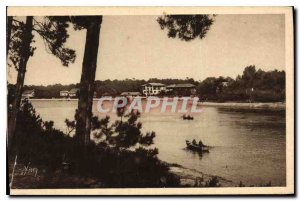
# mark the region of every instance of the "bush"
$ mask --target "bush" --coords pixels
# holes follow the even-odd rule
[[[15,133],[13,141],[13,147],[11,155],[18,154],[18,158],[24,161],[29,161],[34,164],[46,166],[48,168],[53,169],[58,168],[61,164],[62,158],[67,148],[68,141],[72,141],[72,139],[67,137],[64,133],[58,130],[53,128],[54,124],[52,121],[48,122],[41,119],[39,115],[37,115],[31,103],[28,102],[28,100],[24,100],[21,105],[21,109],[18,114]]]
[[[206,182],[205,187],[220,187],[221,185],[219,183],[219,179],[216,177],[212,177],[211,179]]]
[[[256,90],[258,91],[254,91],[254,93],[252,95],[253,100],[256,102],[278,102],[285,101],[285,92],[265,91],[267,90]]]
[[[229,90],[226,90],[221,93],[218,93],[213,99],[211,96],[209,100],[212,100],[220,102],[232,101],[237,102],[280,102],[285,101],[285,92],[278,92],[270,90],[258,90],[258,89],[253,91],[247,90],[237,90],[233,91]]]
[[[87,156],[77,148],[72,154],[72,158],[78,161],[73,161],[74,164],[79,164],[76,169],[82,174],[89,176],[96,176],[105,182],[110,187],[162,187],[179,186],[179,179],[172,174],[170,174],[168,166],[157,158],[158,150],[156,149],[146,149],[146,147],[152,144],[155,136],[155,132],[149,132],[145,134],[141,133],[142,124],[137,121],[141,113],[133,111],[127,115],[125,109],[117,114],[121,119],[116,121],[109,127],[109,116],[102,119],[95,117],[92,118],[92,132],[97,143],[91,142],[87,150],[88,156]],[[123,117],[127,117],[126,121]],[[72,124],[67,120],[68,124]]]
[[[109,118],[99,120],[93,117],[93,129],[102,130],[107,136],[106,140],[98,143],[92,142],[86,147],[84,151],[76,139],[58,130],[53,128],[54,122],[43,121],[36,113],[31,103],[26,100],[22,102],[22,108],[18,114],[16,130],[12,152],[9,153],[11,159],[17,153],[19,162],[26,164],[29,162],[34,165],[44,167],[50,174],[58,170],[62,170],[63,161],[70,165],[68,172],[69,176],[74,175],[78,176],[95,178],[103,182],[105,187],[174,187],[179,185],[179,179],[169,172],[168,166],[157,158],[158,149],[146,149],[141,145],[150,145],[155,135],[151,133],[144,135],[140,132],[141,124],[137,122],[138,117],[131,114],[126,122],[116,122],[113,127],[108,127]],[[74,186],[74,183],[65,182],[63,187],[61,183],[53,184],[53,188],[59,187],[66,188]],[[111,140],[111,134],[116,132],[123,137],[117,137],[117,140]],[[71,127],[76,125],[67,119],[66,124]],[[132,146],[139,144],[138,149]],[[49,175],[46,179],[52,179]],[[75,187],[87,187],[79,185]]]
[[[73,164],[84,164],[75,169],[82,175],[96,177],[105,183],[107,187],[116,187],[114,188],[123,187],[171,187],[179,185],[179,180],[173,175],[168,172],[169,169],[167,165],[159,160],[156,156],[156,150],[147,150],[143,148],[138,148],[134,151],[130,151],[125,149],[121,150],[114,148],[109,148],[105,146],[101,147],[101,145],[93,145],[91,144],[88,149],[89,156],[83,157],[78,157],[78,153],[73,153],[77,156],[73,162]]]

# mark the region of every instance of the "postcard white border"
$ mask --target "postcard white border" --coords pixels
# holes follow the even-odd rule
[[[209,188],[133,188],[111,189],[10,189],[11,195],[200,195],[214,195],[237,194],[243,194],[247,195],[256,194],[294,194],[294,105],[294,49],[293,14],[293,7],[28,7],[7,7],[7,14],[14,16],[25,16],[30,15],[34,16],[69,15],[152,15],[175,14],[285,14],[285,42],[286,56],[285,60],[286,64],[286,148],[286,187],[231,187]]]

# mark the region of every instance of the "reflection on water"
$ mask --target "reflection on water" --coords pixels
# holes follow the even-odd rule
[[[238,183],[241,181],[244,183],[257,185],[266,183],[271,181],[273,185],[286,185],[285,146],[286,137],[285,132],[285,114],[281,112],[273,112],[243,111],[223,109],[215,107],[203,107],[203,112],[198,114],[194,114],[194,121],[185,121],[181,119],[182,114],[174,113],[161,113],[157,111],[142,114],[140,120],[143,124],[142,131],[156,131],[156,137],[153,145],[159,149],[159,158],[170,163],[176,163],[208,174],[220,176]],[[73,119],[75,110],[77,106],[77,101],[44,101],[32,100],[33,104],[38,112],[44,120],[53,120],[55,123],[55,127],[65,131],[66,128],[64,122],[66,118]],[[185,140],[193,140],[191,139],[202,140],[204,144],[211,146],[210,153],[201,155],[185,149]],[[103,118],[106,114],[99,114],[96,108],[96,102],[94,102],[93,110],[93,114]],[[117,118],[115,114],[110,113],[112,122]]]
[[[195,151],[185,148],[182,150],[188,152],[193,155],[195,156],[193,157],[198,157],[200,161],[202,158],[202,157],[210,153],[208,152],[202,152],[204,153]],[[210,147],[211,150],[213,147]]]

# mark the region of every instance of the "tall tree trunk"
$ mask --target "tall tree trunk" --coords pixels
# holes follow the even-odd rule
[[[6,56],[8,56],[9,47],[11,35],[12,22],[13,18],[12,16],[7,16],[7,25],[6,29],[7,29],[6,35],[7,33],[6,37],[7,41],[6,39]]]
[[[31,53],[30,50],[30,45],[32,40],[33,18],[32,16],[28,16],[27,18],[26,16],[26,21],[25,28],[22,34],[22,43],[20,55],[20,60],[18,70],[17,82],[16,82],[14,95],[12,105],[12,111],[9,112],[8,131],[8,140],[7,144],[9,150],[11,147],[11,145],[13,141],[13,136],[15,131],[17,116],[20,105],[25,76],[27,63]]]
[[[97,64],[98,49],[99,43],[100,31],[102,20],[102,16],[97,16],[92,20],[90,21],[87,28],[86,39],[83,62],[82,69],[78,106],[76,117],[77,124],[76,125],[76,136],[78,139],[80,144],[85,147],[89,144],[90,140],[91,121],[92,115],[92,109],[94,89],[95,76]]]

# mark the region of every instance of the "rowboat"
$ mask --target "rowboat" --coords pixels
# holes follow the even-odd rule
[[[182,116],[183,120],[194,120],[194,117],[189,115],[184,115]]]
[[[203,152],[209,152],[209,146],[205,145],[199,146],[200,145],[196,145],[187,140],[186,141],[187,149],[194,151],[197,151],[202,153]]]

